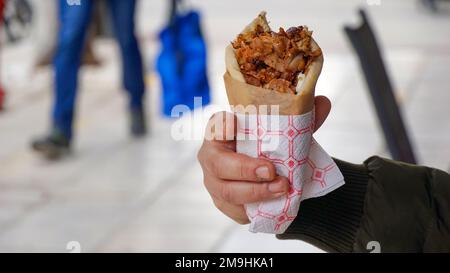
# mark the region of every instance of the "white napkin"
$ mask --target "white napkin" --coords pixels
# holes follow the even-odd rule
[[[279,175],[288,177],[291,187],[289,194],[285,196],[265,202],[248,204],[244,207],[251,222],[249,228],[250,232],[258,232],[280,234],[285,231],[297,215],[301,201],[306,199],[325,195],[341,186],[345,183],[342,174],[333,160],[312,137],[314,126],[314,120],[313,111],[302,115],[289,116],[267,115],[251,115],[237,114],[238,123],[237,142],[237,152],[254,157],[264,158],[273,162]]]

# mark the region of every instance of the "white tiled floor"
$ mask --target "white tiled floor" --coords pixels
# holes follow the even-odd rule
[[[317,248],[298,241],[281,241],[270,235],[249,233],[244,226],[238,226],[215,209],[202,184],[202,174],[195,157],[200,141],[175,141],[170,136],[172,122],[158,116],[159,85],[153,71],[149,81],[148,104],[151,109],[152,135],[139,141],[132,141],[127,134],[125,95],[119,90],[120,78],[116,48],[111,41],[100,40],[95,43],[96,52],[103,62],[102,68],[83,68],[78,111],[75,152],[73,156],[57,163],[50,163],[35,156],[28,148],[30,137],[45,131],[48,125],[49,108],[51,104],[51,71],[47,69],[32,70],[33,43],[29,40],[15,46],[1,47],[1,81],[8,90],[8,103],[6,111],[0,113],[0,251],[48,251],[65,252],[67,241],[80,241],[83,251],[134,252],[146,251],[283,252],[320,252]],[[450,166],[450,110],[447,106],[450,96],[450,27],[450,16],[443,14],[433,16],[418,8],[414,1],[381,1],[381,6],[367,6],[366,1],[262,1],[195,1],[191,5],[201,7],[204,15],[204,28],[209,42],[210,76],[214,102],[226,108],[226,97],[222,81],[224,69],[223,50],[228,41],[260,10],[266,9],[274,26],[281,25],[308,24],[325,52],[325,65],[316,93],[329,96],[334,104],[330,117],[315,137],[331,155],[348,161],[359,162],[374,154],[387,155],[374,111],[357,61],[342,32],[343,23],[356,21],[356,6],[367,8],[377,31],[397,95],[403,106],[403,113],[421,164],[448,170]],[[158,49],[155,37],[164,20],[163,1],[142,0],[139,12],[139,31],[148,66]]]

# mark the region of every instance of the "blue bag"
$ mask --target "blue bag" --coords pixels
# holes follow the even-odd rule
[[[188,106],[191,110],[200,105],[194,105],[194,97],[202,97],[202,106],[210,103],[210,90],[207,75],[207,62],[206,45],[201,30],[199,13],[193,10],[185,12],[180,12],[176,5],[179,0],[172,0],[172,9],[170,21],[166,27],[160,32],[159,36],[162,48],[157,60],[156,67],[160,77],[163,90],[162,95],[163,114],[167,116],[171,116],[172,108],[177,105],[182,104]]]

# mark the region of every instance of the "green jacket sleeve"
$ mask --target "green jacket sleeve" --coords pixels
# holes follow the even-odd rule
[[[335,160],[345,179],[347,184],[325,196],[306,200],[301,203],[299,214],[285,233],[276,237],[282,239],[301,239],[329,252],[368,252],[372,249],[371,245],[376,244],[381,252],[450,252],[450,175],[440,170],[398,162],[378,157],[372,157],[360,165],[351,164],[340,160]]]

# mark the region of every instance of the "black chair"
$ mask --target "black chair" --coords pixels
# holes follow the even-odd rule
[[[386,142],[393,159],[415,164],[416,160],[401,114],[401,112],[394,96],[393,89],[385,68],[376,39],[364,10],[359,10],[362,20],[362,24],[358,27],[353,28],[348,26],[344,27],[345,32],[359,58],[361,67],[377,113],[378,118],[382,128]]]

